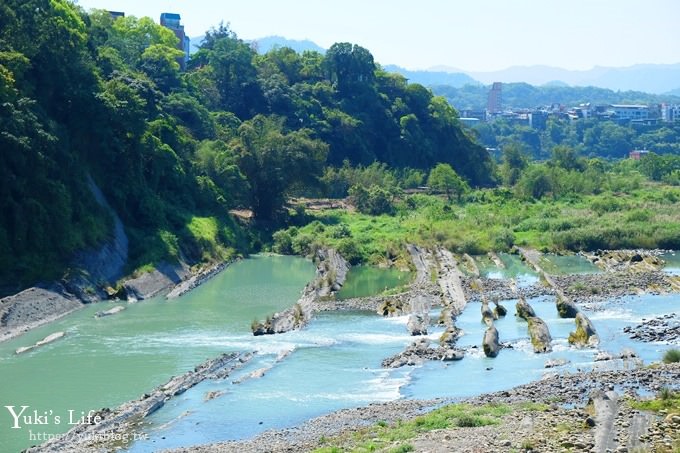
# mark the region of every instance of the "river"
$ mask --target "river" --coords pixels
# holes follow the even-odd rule
[[[548,370],[543,367],[547,359],[565,359],[571,362],[562,369],[572,370],[595,367],[593,350],[570,349],[566,340],[574,320],[558,320],[552,297],[535,298],[529,301],[552,329],[554,352],[538,356],[532,352],[524,322],[513,317],[515,301],[502,301],[511,315],[496,322],[502,341],[513,345],[491,360],[472,348],[461,362],[432,362],[420,367],[386,370],[380,367],[381,360],[400,351],[413,340],[405,328],[407,317],[383,318],[368,312],[319,313],[306,329],[275,336],[252,337],[249,330],[251,321],[293,304],[305,283],[314,276],[311,262],[294,257],[258,256],[236,263],[199,288],[173,302],[157,299],[134,304],[116,316],[94,320],[93,313],[104,306],[90,306],[56,323],[0,345],[0,375],[4,384],[0,389],[0,402],[4,405],[28,405],[40,411],[51,410],[66,417],[69,409],[81,411],[116,405],[133,398],[206,359],[226,351],[255,351],[259,353],[248,365],[224,381],[206,381],[175,398],[148,419],[145,428],[149,439],[134,442],[129,449],[134,452],[152,452],[160,449],[249,437],[268,429],[292,426],[305,420],[337,409],[402,398],[463,397],[510,387],[540,378]],[[650,317],[679,310],[677,296],[644,295],[625,298],[604,304],[588,314],[601,335],[602,349],[615,353],[630,346],[646,361],[658,360],[668,345],[636,343],[623,335],[622,328]],[[470,303],[456,323],[466,332],[459,342],[459,346],[480,345],[483,334],[479,303]],[[0,411],[0,451],[13,451],[30,446],[29,427],[12,430],[9,411]],[[522,285],[536,280],[535,274],[513,256],[500,256],[507,268],[499,269],[486,262],[482,272],[495,278],[517,278]],[[68,332],[65,339],[18,357],[12,351],[59,330]],[[556,264],[570,266],[570,272],[591,271],[586,264],[572,260],[564,264],[557,260]],[[264,377],[233,383],[254,370],[266,369]],[[50,433],[64,432],[69,426],[49,424],[38,429]],[[430,338],[437,339],[442,329],[430,328]],[[219,392],[215,399],[207,399],[208,392]]]

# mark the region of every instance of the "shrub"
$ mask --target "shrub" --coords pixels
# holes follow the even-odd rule
[[[362,251],[357,241],[351,238],[344,238],[339,242],[337,247],[338,251],[350,264],[355,265],[361,263],[364,259]]]
[[[493,240],[493,247],[495,251],[503,252],[507,251],[511,249],[515,243],[515,237],[512,231],[508,229],[505,229],[496,234]]]
[[[626,221],[631,222],[648,222],[653,218],[653,214],[649,210],[645,209],[636,209],[629,212],[626,216]]]
[[[603,215],[604,213],[618,211],[622,209],[622,204],[616,198],[610,197],[604,197],[593,200],[590,205],[591,209],[599,215]]]
[[[293,246],[293,238],[294,234],[291,234],[291,229],[287,230],[282,230],[278,231],[273,234],[273,244],[272,248],[275,253],[290,255],[294,253]]]
[[[680,350],[676,349],[670,349],[664,353],[663,358],[663,362],[666,363],[676,363],[680,362]]]

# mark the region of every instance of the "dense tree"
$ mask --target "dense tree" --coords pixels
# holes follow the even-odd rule
[[[503,147],[503,160],[501,168],[501,176],[505,184],[509,186],[515,185],[520,178],[523,171],[528,166],[528,161],[524,149],[520,143],[511,143]]]
[[[418,186],[434,164],[445,163],[474,186],[494,184],[494,165],[485,150],[460,129],[457,112],[443,99],[424,87],[378,68],[368,50],[350,43],[335,44],[325,56],[316,52],[297,53],[284,47],[260,56],[224,24],[210,31],[185,71],[180,70],[176,35],[148,18],[114,18],[106,11],[85,12],[67,0],[4,0],[0,5],[0,198],[0,286],[21,276],[20,284],[57,276],[78,250],[101,243],[110,234],[111,216],[91,195],[90,181],[98,185],[125,225],[131,241],[132,267],[185,257],[197,260],[220,256],[219,247],[191,239],[197,217],[215,217],[219,234],[214,237],[225,250],[246,246],[238,227],[229,218],[228,211],[235,207],[252,208],[258,221],[276,219],[289,194],[319,194],[326,187],[336,196],[346,196],[351,186],[366,187],[367,210],[374,213],[391,212],[391,200],[400,188]]]
[[[317,184],[328,152],[327,144],[311,137],[311,131],[305,129],[287,133],[283,130],[283,119],[278,117],[270,117],[259,115],[251,120],[245,122],[239,127],[238,136],[231,144],[242,170],[252,185],[252,207],[258,217],[264,219],[272,219],[282,205],[288,191],[296,184]]]
[[[428,179],[428,185],[432,190],[445,193],[450,202],[452,195],[455,195],[459,201],[465,191],[468,190],[468,184],[447,164],[439,164],[431,170]]]

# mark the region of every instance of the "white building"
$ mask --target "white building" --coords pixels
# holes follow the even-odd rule
[[[648,106],[644,105],[636,105],[632,104],[628,105],[624,104],[614,104],[609,106],[609,110],[613,115],[616,119],[629,120],[644,120],[650,118],[650,110]]]
[[[665,103],[661,105],[661,118],[663,122],[669,122],[680,121],[680,104],[665,104]]]

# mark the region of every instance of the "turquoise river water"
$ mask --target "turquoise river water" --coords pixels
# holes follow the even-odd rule
[[[112,407],[136,397],[208,358],[227,351],[257,351],[255,359],[224,381],[206,381],[177,397],[150,417],[145,427],[148,437],[129,444],[130,452],[152,452],[160,449],[249,437],[268,429],[288,427],[337,409],[402,398],[463,397],[506,388],[534,380],[551,371],[544,368],[546,359],[563,358],[571,362],[560,371],[595,367],[593,350],[574,350],[565,341],[574,321],[558,319],[552,297],[543,297],[528,301],[548,324],[554,339],[552,354],[533,354],[524,322],[510,315],[496,323],[502,341],[513,344],[495,359],[486,359],[480,349],[471,349],[462,361],[450,363],[436,362],[389,371],[380,367],[381,360],[400,351],[412,341],[406,329],[407,317],[383,318],[368,312],[319,313],[306,329],[275,336],[252,337],[249,328],[252,320],[292,305],[315,272],[310,262],[296,257],[258,256],[238,262],[191,293],[171,302],[160,298],[128,305],[126,310],[112,317],[93,319],[94,312],[110,305],[92,306],[0,346],[0,451],[13,452],[40,442],[30,440],[37,432],[58,433],[68,430],[69,409],[77,414],[106,406]],[[588,314],[602,338],[601,349],[616,353],[629,346],[646,362],[658,360],[669,345],[636,343],[622,334],[622,328],[650,317],[680,310],[678,297],[645,295],[613,301]],[[459,341],[460,347],[480,345],[484,330],[478,303],[471,302],[456,323],[466,333]],[[483,274],[497,278],[517,278],[521,285],[536,281],[536,276],[513,256],[500,256],[507,268],[501,270],[481,261]],[[52,411],[47,424],[12,429],[13,420],[4,405],[27,406],[40,413]],[[18,356],[13,351],[62,329],[68,336],[40,349]],[[233,383],[247,374],[265,368],[264,377]],[[387,275],[376,272],[378,291],[385,289]],[[436,340],[442,329],[432,328],[429,336]],[[513,314],[515,300],[503,302]],[[221,392],[215,399],[206,399],[207,392]],[[560,263],[579,269],[583,262]],[[55,415],[61,416],[61,424],[54,423]],[[404,284],[398,277],[391,284]]]

